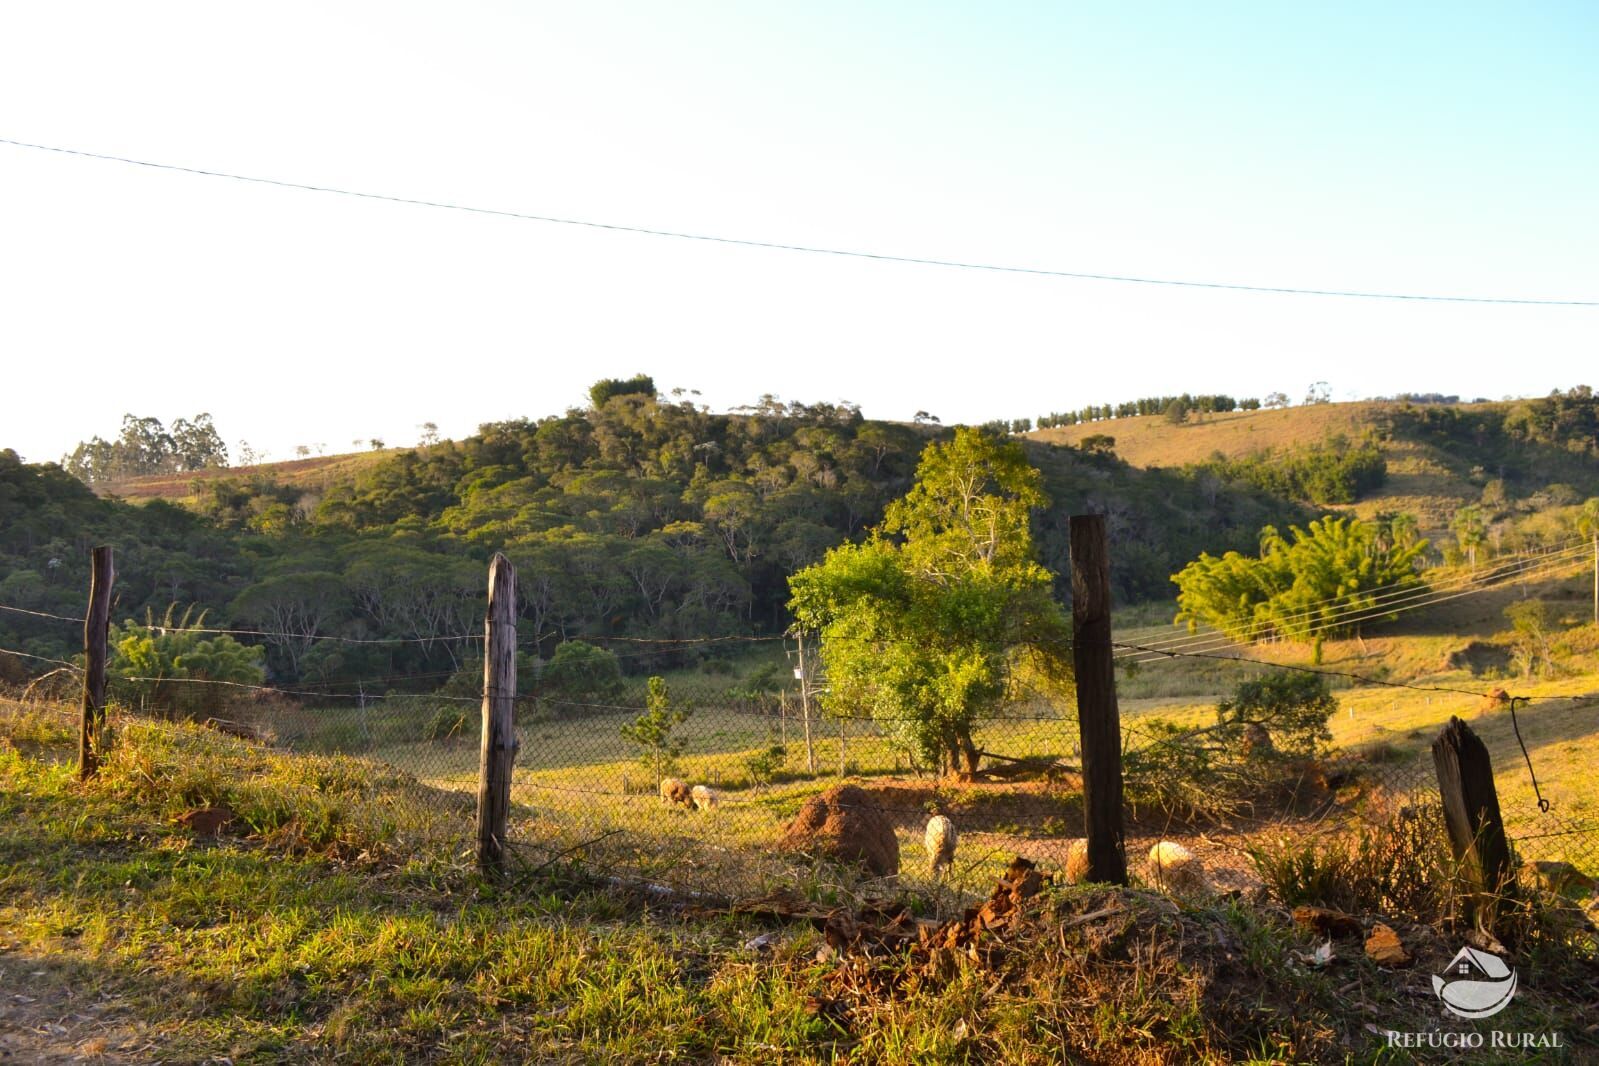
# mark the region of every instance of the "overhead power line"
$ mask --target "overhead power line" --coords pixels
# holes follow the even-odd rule
[[[546,215],[347,189],[132,158],[110,154],[0,138],[1,145],[195,175],[313,192],[567,226],[753,248],[958,269],[1118,283],[1273,294],[1426,302],[1515,305],[1599,307],[1599,300],[1466,296],[1275,286],[1051,269],[907,255],[705,234]]]

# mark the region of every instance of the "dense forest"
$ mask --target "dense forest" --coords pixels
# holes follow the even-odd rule
[[[523,641],[544,657],[569,638],[695,638],[783,631],[788,577],[839,543],[859,539],[907,489],[924,446],[954,432],[926,420],[911,424],[870,421],[851,405],[782,403],[770,397],[732,413],[714,414],[682,397],[661,397],[645,376],[597,383],[588,406],[545,418],[488,424],[471,437],[384,456],[315,493],[256,472],[196,477],[187,505],[103,498],[57,464],[29,464],[0,451],[0,605],[80,617],[87,580],[86,550],[96,542],[117,547],[117,618],[162,617],[172,605],[206,611],[207,624],[268,630],[266,667],[273,680],[309,683],[409,674],[444,675],[463,666],[463,644],[438,639],[479,627],[485,560],[502,550],[519,566]],[[1170,601],[1172,576],[1203,552],[1254,551],[1263,527],[1289,528],[1318,516],[1317,505],[1354,499],[1382,481],[1382,459],[1374,440],[1312,442],[1283,453],[1200,461],[1182,469],[1133,468],[1115,456],[1113,437],[1096,434],[1075,447],[1026,441],[1050,503],[1033,516],[1042,561],[1059,576],[1067,571],[1066,515],[1091,509],[1108,515],[1117,602]],[[1583,389],[1517,405],[1395,407],[1385,433],[1446,444],[1460,463],[1514,485],[1570,478],[1591,481],[1599,434],[1599,401]],[[0,610],[0,646],[63,659],[80,641],[75,624]],[[357,638],[406,637],[405,646],[318,642],[329,633]],[[131,447],[147,447],[149,420],[132,419]],[[217,459],[163,453],[148,460],[167,466]],[[112,466],[126,462],[114,442],[96,452]],[[648,669],[669,656],[630,657],[628,666]]]

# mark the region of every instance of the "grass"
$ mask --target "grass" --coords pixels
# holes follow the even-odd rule
[[[502,885],[481,882],[461,865],[456,834],[406,833],[403,826],[465,826],[422,785],[352,760],[281,753],[187,726],[122,720],[101,778],[78,784],[65,751],[72,736],[65,713],[0,704],[0,986],[9,998],[0,1025],[0,1047],[29,1062],[49,1056],[185,1062],[544,1062],[767,1061],[888,1063],[1097,1061],[1114,1063],[1387,1061],[1362,1020],[1405,1026],[1436,1023],[1413,999],[1425,975],[1394,976],[1352,957],[1326,975],[1293,962],[1313,945],[1271,913],[1233,905],[1183,909],[1152,895],[1092,889],[1048,890],[1001,954],[979,963],[964,956],[834,953],[812,926],[646,906],[639,898],[543,876]],[[1506,1025],[1582,1032],[1561,1002],[1536,992],[1520,997]],[[197,802],[232,804],[241,822],[219,838],[194,837],[174,816]]]

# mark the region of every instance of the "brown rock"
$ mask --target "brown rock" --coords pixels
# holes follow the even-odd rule
[[[1361,930],[1360,922],[1353,916],[1343,912],[1315,906],[1302,905],[1295,908],[1292,914],[1294,921],[1301,926],[1325,937],[1360,935]]]
[[[178,824],[201,836],[217,836],[235,819],[234,812],[225,807],[206,807],[188,810],[177,818]]]
[[[852,784],[835,787],[808,800],[785,830],[779,845],[780,849],[825,857],[836,861],[858,863],[878,877],[898,874],[900,866],[899,843],[892,823],[877,801],[866,791]]]
[[[1378,965],[1390,967],[1400,967],[1409,965],[1413,959],[1394,930],[1386,924],[1376,922],[1364,945],[1367,956]]]

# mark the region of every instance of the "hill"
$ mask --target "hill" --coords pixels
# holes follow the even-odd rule
[[[174,502],[192,502],[198,499],[194,488],[207,482],[228,479],[251,481],[264,479],[269,482],[318,494],[332,485],[352,479],[368,468],[406,450],[397,448],[320,456],[251,465],[209,468],[181,473],[145,475],[112,481],[95,487],[103,496],[135,500],[164,499]]]
[[[1430,536],[1443,533],[1459,507],[1479,503],[1500,525],[1599,494],[1599,409],[1589,388],[1580,387],[1531,400],[1461,404],[1423,404],[1383,401],[1314,404],[1271,410],[1242,410],[1192,415],[1180,424],[1158,415],[1108,419],[1034,431],[1031,439],[1075,447],[1096,436],[1114,437],[1114,453],[1133,466],[1150,469],[1198,469],[1228,461],[1262,459],[1268,466],[1308,447],[1336,440],[1375,443],[1386,468],[1382,484],[1351,501],[1302,500],[1323,510],[1349,510],[1365,518],[1384,511],[1413,513]]]

